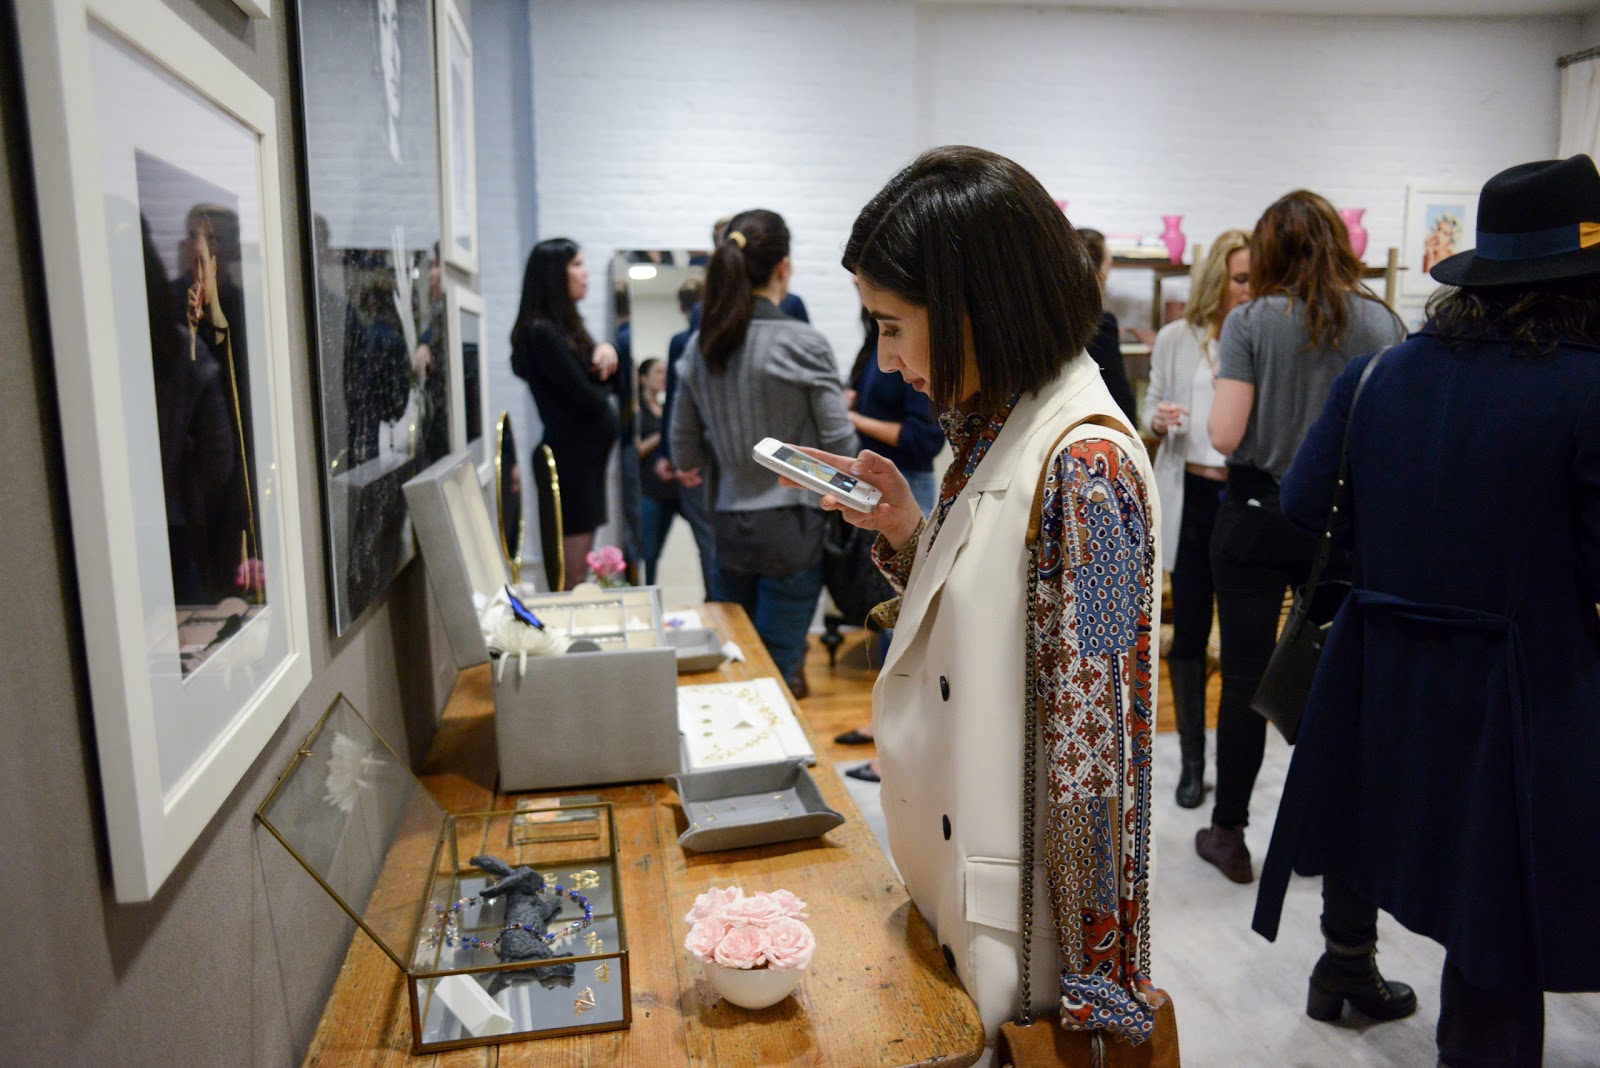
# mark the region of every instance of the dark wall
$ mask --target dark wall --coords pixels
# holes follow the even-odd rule
[[[455,676],[420,558],[403,571],[375,608],[341,639],[331,637],[314,433],[315,379],[308,338],[288,42],[294,0],[275,0],[271,21],[248,23],[230,0],[165,0],[171,8],[277,99],[296,432],[314,680],[261,755],[152,902],[118,906],[111,889],[61,452],[63,429],[58,416],[20,73],[14,4],[41,0],[0,0],[0,396],[0,590],[0,895],[9,917],[0,927],[0,1063],[33,1065],[280,1065],[300,1062],[355,927],[253,820],[253,811],[334,696],[342,690],[397,749],[420,762]]]

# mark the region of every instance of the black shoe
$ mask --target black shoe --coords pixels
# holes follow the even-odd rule
[[[1181,751],[1181,773],[1175,796],[1178,806],[1188,809],[1198,808],[1204,798],[1206,662],[1204,658],[1169,658],[1167,662],[1174,704],[1174,714]]]
[[[1204,772],[1204,759],[1182,760],[1180,780],[1176,789],[1176,802],[1181,808],[1194,809],[1201,805],[1204,794],[1203,778]]]
[[[836,736],[833,741],[837,744],[853,746],[860,745],[875,744],[875,736],[863,732],[858,729],[853,729]]]
[[[1415,993],[1407,984],[1385,980],[1377,968],[1375,943],[1359,947],[1347,947],[1327,942],[1328,951],[1317,961],[1310,979],[1306,1014],[1317,1021],[1330,1022],[1340,1019],[1345,1001],[1372,1019],[1382,1021],[1396,1020],[1413,1014],[1418,1006]]]
[[[847,769],[845,774],[853,778],[871,783],[881,783],[881,776],[871,768],[870,763],[853,768]]]

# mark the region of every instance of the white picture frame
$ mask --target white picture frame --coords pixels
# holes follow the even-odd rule
[[[478,272],[478,222],[477,218],[472,38],[455,0],[436,0],[435,8],[439,114],[442,255],[447,263],[473,276]]]
[[[446,306],[452,405],[451,451],[473,450],[473,459],[482,485],[488,485],[494,471],[494,455],[487,369],[484,359],[486,334],[484,299],[468,285],[452,280],[446,286]],[[475,374],[473,354],[468,351],[469,337],[463,323],[464,316],[477,318]],[[479,433],[475,440],[471,435],[473,413]]]
[[[115,896],[123,902],[150,901],[237,786],[310,681],[311,665],[302,546],[274,100],[159,0],[38,0],[18,6],[25,81],[83,629]],[[172,404],[152,369],[201,361],[220,367],[218,397],[231,385],[233,417],[218,434],[244,484],[238,581],[258,603],[221,624],[197,661],[179,576],[190,565],[172,528],[170,454]],[[187,341],[183,342],[183,276],[158,273],[171,241],[156,241],[157,221],[175,215],[193,285]],[[236,297],[229,320],[218,323],[194,308],[229,307],[219,293]],[[186,198],[195,190],[220,190],[234,198],[223,205]]]
[[[233,0],[236,6],[242,10],[246,15],[253,19],[269,20],[271,18],[272,0]]]
[[[1429,270],[1437,260],[1474,248],[1479,188],[1438,183],[1412,182],[1408,187],[1401,255],[1400,294],[1402,298],[1427,299],[1440,285],[1430,277]]]

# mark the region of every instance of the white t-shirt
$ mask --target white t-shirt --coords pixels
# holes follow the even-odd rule
[[[1190,410],[1186,420],[1186,445],[1184,455],[1185,463],[1216,467],[1223,467],[1227,458],[1212,446],[1206,429],[1215,393],[1214,384],[1218,343],[1215,339],[1205,342],[1204,358],[1196,361],[1190,399]]]

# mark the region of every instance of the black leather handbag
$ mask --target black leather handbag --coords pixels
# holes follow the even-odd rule
[[[1275,726],[1291,746],[1296,742],[1304,711],[1329,630],[1352,585],[1349,581],[1323,578],[1332,555],[1335,528],[1339,518],[1349,474],[1350,430],[1357,403],[1373,372],[1388,349],[1377,353],[1364,369],[1353,394],[1342,445],[1338,474],[1327,521],[1306,583],[1297,589],[1289,613],[1250,706]]]

